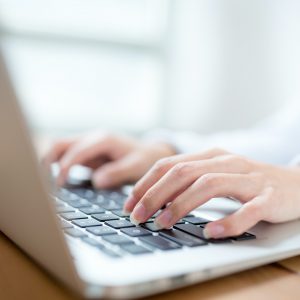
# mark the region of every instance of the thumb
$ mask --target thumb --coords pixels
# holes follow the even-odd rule
[[[141,160],[137,154],[126,155],[124,158],[115,161],[109,162],[98,168],[93,174],[92,180],[95,187],[98,188],[110,188],[115,187],[129,181],[133,181],[139,178]]]
[[[255,225],[262,219],[261,212],[262,211],[258,202],[256,197],[256,199],[246,203],[238,210],[232,214],[224,218],[207,224],[203,232],[206,238],[224,238],[233,236],[237,236],[242,234]]]

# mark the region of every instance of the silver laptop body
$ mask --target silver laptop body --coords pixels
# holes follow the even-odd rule
[[[86,297],[93,298],[114,298],[127,299],[149,295],[207,280],[295,255],[300,254],[300,221],[296,221],[278,225],[273,225],[261,223],[249,232],[256,235],[256,239],[252,240],[217,244],[210,243],[204,246],[194,247],[185,247],[170,251],[163,251],[157,250],[152,253],[137,256],[133,255],[125,255],[120,258],[113,258],[77,238],[73,238],[64,234],[59,220],[56,215],[55,206],[45,181],[34,151],[27,127],[18,104],[2,58],[0,57],[0,140],[1,144],[0,157],[0,230],[6,235],[35,261],[70,288]],[[211,201],[194,212],[195,214],[208,219],[217,219],[233,211],[239,207],[238,203],[228,199],[218,198]],[[102,238],[89,235],[100,242]]]

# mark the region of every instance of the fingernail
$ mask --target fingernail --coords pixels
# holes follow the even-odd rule
[[[131,212],[124,208],[123,207],[122,214],[126,216],[130,216]]]
[[[158,221],[154,220],[153,226],[155,231],[162,230],[160,229],[164,229],[164,227],[160,224],[156,222]]]
[[[172,219],[172,215],[171,211],[167,210],[165,211],[164,211],[156,218],[154,222],[159,229],[164,228],[170,227],[169,226],[169,225]]]
[[[124,203],[123,212],[129,213],[129,214],[131,213],[135,203],[136,203],[136,201],[135,197],[133,197],[132,195],[130,196],[126,199]]]
[[[206,239],[214,238],[218,238],[222,237],[222,233],[223,234],[225,230],[223,226],[218,224],[210,224],[206,226],[203,231],[203,234]]]
[[[145,219],[146,215],[146,210],[143,204],[138,204],[131,214],[130,217],[131,222],[136,225],[137,225],[143,221]]]

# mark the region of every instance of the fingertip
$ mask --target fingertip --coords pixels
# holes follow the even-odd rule
[[[56,180],[58,186],[62,187],[65,183],[65,177],[61,174],[60,173]]]
[[[203,231],[203,234],[206,239],[210,239],[213,238],[215,239],[222,238],[226,237],[226,234],[225,229],[223,225],[219,223],[211,222],[206,225]]]
[[[124,204],[123,211],[124,209],[124,213],[125,212],[131,213],[132,212],[134,207],[137,202],[136,198],[132,195],[130,195],[126,200]]]
[[[113,187],[114,184],[110,177],[106,174],[102,172],[100,173],[99,171],[97,174],[97,172],[93,175],[92,180],[93,184],[95,187],[100,189],[109,188]]]
[[[132,215],[134,214],[130,214],[130,222],[135,225],[137,226],[141,223]]]

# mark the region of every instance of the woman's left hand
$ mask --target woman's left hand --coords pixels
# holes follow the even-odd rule
[[[220,238],[239,235],[246,231],[262,220],[274,223],[288,221],[300,217],[300,168],[294,167],[280,167],[257,162],[237,155],[232,154],[220,149],[213,149],[202,153],[190,155],[177,155],[159,160],[136,185],[131,196],[127,200],[124,207],[125,212],[131,213],[131,220],[136,224],[144,222],[165,205],[168,204],[154,221],[158,228],[169,228],[194,209],[215,197],[232,197],[239,200],[243,204],[241,208],[225,218],[208,223],[204,231],[206,238]]]

